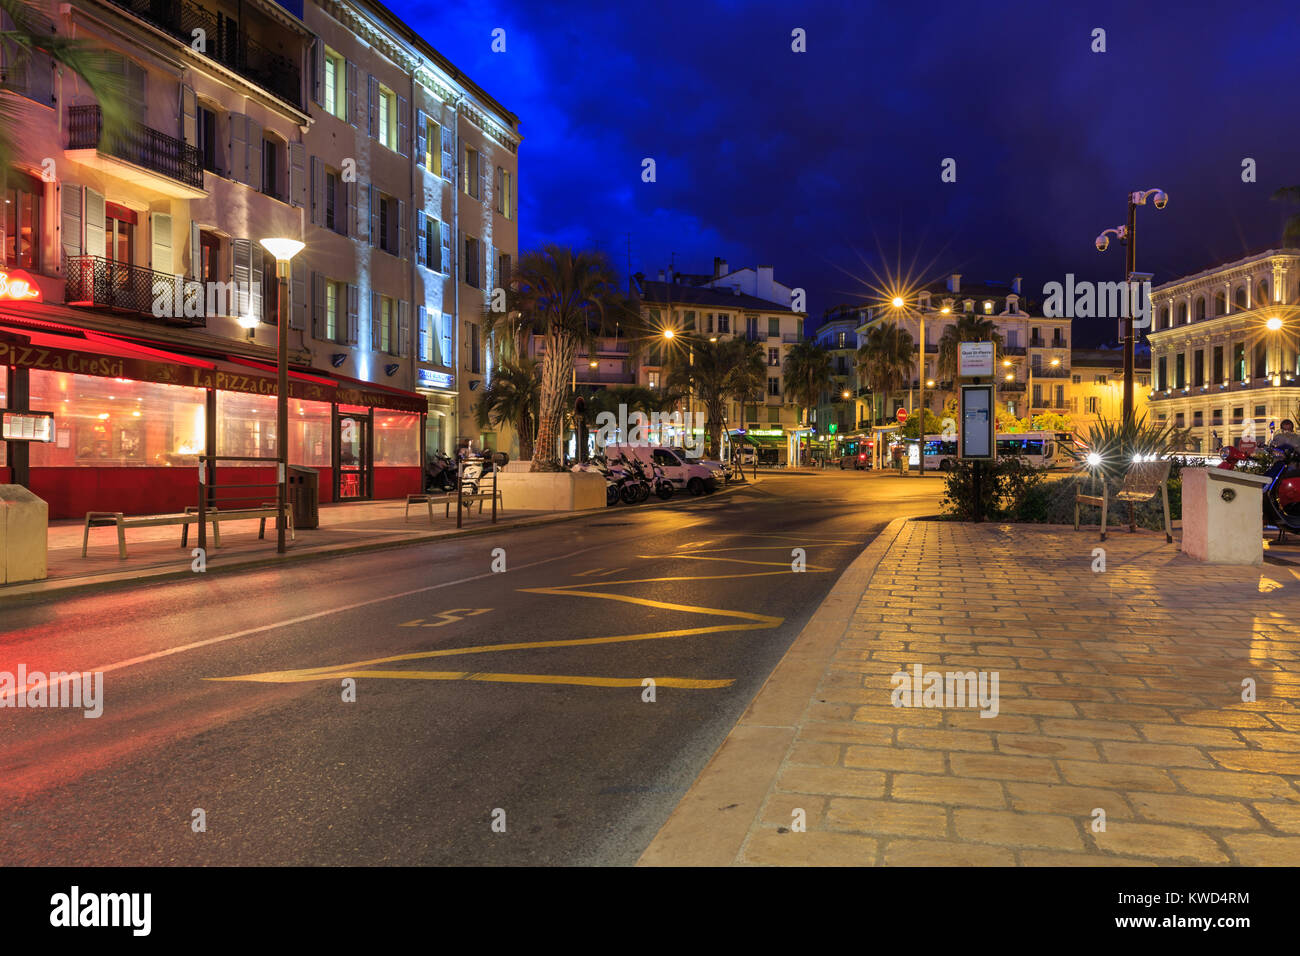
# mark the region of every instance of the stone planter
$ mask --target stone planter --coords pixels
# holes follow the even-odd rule
[[[501,492],[501,506],[507,515],[519,511],[575,511],[606,508],[605,478],[599,474],[563,472],[553,473],[516,472],[509,469],[513,463],[497,475],[498,488]]]

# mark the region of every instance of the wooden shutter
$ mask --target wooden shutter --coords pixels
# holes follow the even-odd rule
[[[406,358],[410,353],[410,337],[409,304],[403,300],[399,300],[397,304],[398,314],[398,320],[397,353],[399,357]]]
[[[324,90],[325,54],[324,43],[322,39],[318,37],[313,41],[312,50],[313,89],[312,98],[318,105],[324,106]]]
[[[310,181],[311,197],[310,220],[314,225],[324,225],[325,219],[325,198],[324,194],[325,182],[325,174],[323,164],[319,157],[312,155],[310,163]]]
[[[378,292],[372,290],[369,298],[370,340],[370,349],[377,352],[380,348],[380,297]]]
[[[84,225],[85,231],[84,254],[101,258],[105,257],[105,237],[106,215],[104,196],[86,186],[85,193],[85,208]]]
[[[264,274],[264,251],[259,242],[250,240],[250,254],[249,287],[251,298],[251,314],[260,321],[278,325],[279,315],[266,315],[264,307],[263,284],[267,280]],[[269,281],[278,283],[278,277],[274,273]]]
[[[314,338],[322,341],[326,340],[326,295],[325,278],[321,273],[313,271],[311,275],[312,287],[312,332]]]
[[[355,212],[355,224],[353,234],[357,239],[370,240],[370,215],[369,208],[371,196],[371,190],[369,186],[359,187],[356,183],[352,183],[348,186],[357,193],[357,203],[353,208]]]
[[[347,117],[350,124],[356,128],[360,122],[358,99],[359,73],[357,65],[350,61],[346,61],[346,79]]]
[[[201,280],[201,244],[199,223],[191,219],[190,228],[190,254],[191,278],[196,281]]]
[[[429,319],[427,309],[424,305],[417,306],[416,351],[417,361],[428,362],[432,360],[432,349],[426,347],[426,343],[431,343],[432,339],[428,324]]]
[[[369,136],[374,137],[378,135],[378,82],[373,75],[368,75],[367,94],[367,129]]]
[[[356,346],[359,341],[359,288],[350,284],[347,288],[347,311],[346,344]]]
[[[410,149],[409,138],[410,116],[410,105],[407,99],[398,94],[397,99],[397,152],[403,156],[408,156]]]
[[[197,130],[197,101],[194,89],[187,85],[181,84],[181,137],[184,143],[191,146],[197,146],[198,141]]]
[[[453,131],[449,128],[443,127],[441,131],[442,141],[442,164],[441,173],[443,178],[455,181],[454,159],[455,147],[455,139]]]
[[[367,202],[369,214],[369,240],[372,245],[378,245],[382,238],[380,234],[380,214],[379,203],[383,201],[382,197],[376,193],[373,184],[368,184],[367,189]]]
[[[489,200],[489,185],[490,167],[487,161],[487,157],[480,152],[477,159],[479,175],[479,189],[478,198],[486,204]]]
[[[143,104],[148,103],[147,73],[140,65],[130,60],[126,60],[126,66],[128,98],[128,103]]]
[[[260,191],[264,188],[262,182],[263,176],[262,153],[264,144],[262,126],[246,116],[247,136],[247,183],[255,190]]]
[[[336,185],[342,186],[339,190],[341,207],[336,213],[336,218],[343,226],[343,234],[347,235],[352,229],[352,235],[357,235],[355,217],[358,200],[358,186],[355,180],[344,183],[340,180],[336,180]]]
[[[451,252],[451,227],[449,223],[444,222],[440,223],[441,239],[440,247],[441,254],[440,267],[438,271],[444,274],[451,275],[451,265],[452,261]]]
[[[64,182],[60,187],[61,221],[61,241],[62,249],[64,257],[75,257],[83,254],[82,217],[82,186]]]
[[[427,227],[425,214],[419,210],[414,210],[415,227],[416,263],[421,266],[427,265],[426,256]]]
[[[248,123],[247,118],[244,114],[230,113],[228,118],[230,129],[230,170],[231,178],[238,182],[246,184],[249,182],[247,165],[248,153]]]
[[[173,260],[172,215],[163,213],[150,213],[150,224],[151,254],[150,261],[152,270],[168,276],[173,275]]]
[[[230,239],[231,255],[231,277],[235,286],[235,295],[230,305],[228,314],[239,317],[252,312],[250,299],[251,267],[252,248],[250,239]]]
[[[422,167],[425,163],[425,156],[427,148],[427,125],[426,114],[420,110],[416,111],[414,156],[416,164]]]
[[[305,144],[301,143],[289,143],[287,148],[289,163],[289,200],[292,206],[301,208],[305,205],[307,188],[305,164],[306,159]]]
[[[395,228],[396,238],[395,253],[402,259],[408,258],[407,246],[406,203],[400,199],[395,202],[396,210],[396,219]]]
[[[288,317],[289,328],[305,331],[307,322],[308,305],[307,300],[307,270],[305,262],[301,259],[295,258],[291,264],[291,296]]]

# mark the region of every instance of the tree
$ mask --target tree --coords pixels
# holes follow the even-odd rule
[[[476,408],[477,421],[481,428],[490,424],[495,427],[507,422],[518,433],[521,460],[530,460],[533,453],[533,440],[540,398],[539,362],[525,358],[503,362],[494,370],[490,384],[482,393]]]
[[[859,347],[857,354],[857,364],[859,375],[871,387],[873,407],[880,398],[881,406],[878,414],[873,411],[873,418],[879,418],[886,414],[884,404],[892,394],[902,389],[911,376],[916,356],[915,343],[909,331],[899,325],[889,322],[883,322],[869,329],[865,340]]]
[[[958,377],[960,344],[968,342],[993,342],[995,363],[1000,357],[1003,350],[1003,340],[1001,334],[997,332],[995,322],[975,314],[966,314],[957,318],[955,322],[945,328],[938,345],[937,370],[941,381],[955,382]]]
[[[811,410],[818,402],[820,394],[832,386],[831,359],[828,351],[815,343],[807,340],[795,343],[787,354],[783,371],[784,382],[786,393],[805,407],[805,424],[811,424]]]
[[[1283,244],[1288,247],[1300,247],[1300,212],[1287,217],[1283,227]],[[1300,186],[1281,187],[1272,194],[1271,200],[1290,203],[1300,203]]]
[[[731,338],[715,342],[704,340],[692,343],[693,361],[675,361],[668,370],[665,382],[671,387],[690,391],[704,406],[706,415],[707,454],[721,456],[721,434],[726,402],[734,397],[741,401],[755,390],[755,384],[766,378],[762,348],[758,343],[742,338]]]
[[[485,325],[489,333],[503,329],[516,338],[536,334],[544,340],[545,354],[542,361],[537,440],[531,471],[563,471],[558,449],[568,402],[574,360],[580,349],[590,354],[601,336],[613,335],[616,327],[627,333],[639,328],[639,307],[620,291],[616,273],[604,253],[574,250],[550,243],[539,250],[526,252],[520,257],[510,281],[505,310],[486,312]]]
[[[32,69],[44,68],[41,58],[47,55],[53,63],[75,74],[99,103],[102,120],[101,141],[109,141],[125,132],[129,124],[129,110],[134,104],[128,104],[124,78],[115,68],[120,61],[110,52],[95,47],[83,40],[56,35],[54,23],[45,14],[45,5],[35,0],[0,0],[0,12],[6,15],[11,28],[0,32],[0,59],[5,63],[5,77],[0,83],[0,180],[6,176],[14,155],[13,145],[20,132],[28,101],[17,94],[26,91],[25,80]]]

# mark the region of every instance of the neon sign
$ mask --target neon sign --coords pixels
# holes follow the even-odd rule
[[[41,299],[40,289],[36,287],[27,274],[22,272],[9,273],[0,271],[0,299],[18,300]]]

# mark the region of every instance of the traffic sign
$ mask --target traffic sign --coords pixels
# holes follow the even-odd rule
[[[906,409],[899,407],[896,412],[896,418],[900,424],[905,424],[908,416]]]

